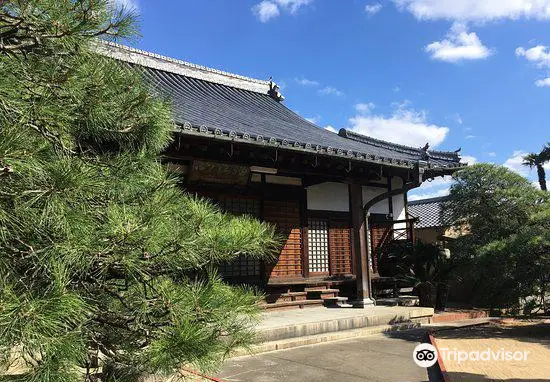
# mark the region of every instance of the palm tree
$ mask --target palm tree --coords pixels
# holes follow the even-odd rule
[[[543,148],[540,153],[531,153],[523,157],[523,164],[531,168],[536,167],[537,171],[538,179],[541,190],[547,191],[545,170],[544,165],[550,161],[550,143],[547,143]]]

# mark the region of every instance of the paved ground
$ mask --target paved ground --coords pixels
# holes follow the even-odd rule
[[[235,358],[228,362],[218,377],[227,381],[238,382],[281,382],[305,381],[310,382],[336,381],[340,382],[379,381],[395,381],[408,382],[427,381],[427,374],[425,369],[420,368],[413,362],[412,355],[414,349],[424,332],[423,329],[398,333],[394,333],[391,338],[386,335],[376,335],[356,339],[302,347],[252,356]]]

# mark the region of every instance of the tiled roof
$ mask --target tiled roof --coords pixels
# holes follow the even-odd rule
[[[447,213],[444,209],[443,204],[448,198],[446,195],[445,197],[441,197],[419,200],[408,202],[408,212],[410,216],[418,219],[415,224],[415,228],[423,228],[442,227],[446,225],[446,220]]]
[[[160,95],[171,100],[176,122],[180,133],[261,145],[281,147],[283,149],[304,151],[324,155],[344,157],[354,160],[381,163],[387,166],[413,168],[419,160],[426,161],[429,169],[448,173],[463,166],[457,152],[424,151],[420,149],[395,144],[364,136],[342,129],[338,135],[317,126],[298,115],[289,109],[281,102],[283,98],[279,93],[274,83],[245,77],[200,66],[112,43],[100,43],[98,49],[101,53],[142,69],[146,79]]]

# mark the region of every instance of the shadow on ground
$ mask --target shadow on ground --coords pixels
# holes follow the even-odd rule
[[[530,324],[517,326],[509,325],[502,325],[502,321],[498,321],[476,325],[460,327],[452,326],[439,326],[436,328],[421,328],[404,331],[392,331],[384,332],[384,336],[415,342],[423,342],[425,338],[426,333],[433,332],[436,338],[447,339],[459,338],[464,339],[503,338],[508,338],[530,343],[541,343],[550,348],[550,321],[538,322],[541,320],[515,320],[522,324]]]
[[[437,339],[452,339],[456,338],[465,339],[476,339],[493,338],[512,339],[523,342],[530,343],[536,343],[541,344],[550,349],[550,322],[538,322],[535,320],[516,320],[519,326],[502,324],[506,321],[498,321],[476,326],[460,328],[443,328],[436,330],[434,334]]]

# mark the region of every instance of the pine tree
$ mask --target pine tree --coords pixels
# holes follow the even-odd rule
[[[93,52],[94,39],[125,37],[135,35],[135,17],[123,9],[115,9],[110,0],[0,0],[0,373],[21,381],[133,381],[152,373],[170,375],[187,367],[208,372],[216,369],[233,348],[249,345],[257,312],[257,298],[248,288],[227,286],[215,272],[216,265],[242,255],[260,257],[270,256],[277,245],[272,227],[247,217],[230,217],[208,202],[186,195],[177,187],[177,179],[162,166],[158,158],[172,137],[173,121],[168,103],[152,97],[137,72]]]

